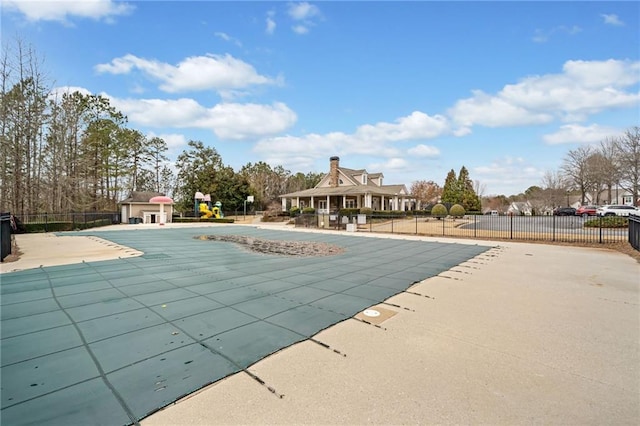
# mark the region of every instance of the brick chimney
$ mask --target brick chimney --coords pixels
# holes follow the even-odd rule
[[[330,158],[330,179],[329,184],[330,182],[330,187],[338,187],[339,185],[339,179],[338,175],[339,175],[338,171],[339,165],[339,157],[337,156],[333,156],[331,157]]]

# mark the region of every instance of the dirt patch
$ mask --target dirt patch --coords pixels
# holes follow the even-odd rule
[[[289,256],[329,256],[343,253],[344,249],[338,246],[325,243],[297,241],[288,241],[270,240],[239,235],[201,235],[193,238],[203,240],[207,240],[229,242],[237,243],[252,251],[265,254],[273,254]]]

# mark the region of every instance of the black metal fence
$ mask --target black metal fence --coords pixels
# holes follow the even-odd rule
[[[0,261],[4,261],[5,258],[11,253],[12,243],[12,230],[11,217],[10,213],[0,213]]]
[[[44,213],[24,215],[16,215],[16,217],[23,225],[26,232],[53,232],[79,230],[103,226],[120,223],[120,213],[116,212],[70,212],[68,213]]]
[[[630,215],[629,217],[628,238],[629,242],[635,250],[640,250],[640,216]]]
[[[366,216],[362,215],[344,216],[337,214],[316,214],[312,215],[300,215],[295,218],[295,227],[338,229],[349,231],[387,233],[503,240],[596,243],[600,244],[630,241],[632,227],[637,230],[640,226],[636,221],[630,226],[630,219],[619,217],[541,216],[507,216],[475,215],[458,218],[447,217],[443,218],[420,215],[380,215]]]

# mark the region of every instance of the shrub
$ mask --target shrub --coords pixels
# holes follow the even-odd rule
[[[293,217],[297,216],[300,212],[300,208],[296,206],[293,206],[289,211],[291,217]]]
[[[196,222],[217,223],[234,223],[234,219],[230,218],[208,218],[210,219],[204,218],[200,218],[197,217],[193,218],[175,218],[171,221],[174,223],[187,223]]]
[[[434,205],[431,210],[431,215],[435,217],[440,218],[447,216],[448,212],[447,213],[447,209],[444,204],[439,203],[439,204]]]
[[[450,215],[456,217],[463,217],[465,214],[465,210],[463,206],[459,204],[455,204],[450,208],[449,213]]]
[[[589,220],[584,223],[584,227],[592,227],[599,228],[597,227],[608,228],[624,228],[628,227],[628,223],[629,221],[627,217],[611,216],[607,216]]]
[[[354,216],[358,214],[360,209],[354,208],[343,208],[345,209],[340,209],[339,214],[342,216]]]
[[[373,212],[373,209],[371,208],[365,207],[360,209],[360,214],[364,214],[368,216],[371,216]]]
[[[372,216],[386,217],[399,217],[404,216],[408,213],[407,212],[395,210],[391,211],[389,210],[383,210],[379,211],[374,211],[372,212]]]
[[[311,207],[306,207],[302,209],[302,213],[305,214],[314,214],[315,212],[315,208]]]

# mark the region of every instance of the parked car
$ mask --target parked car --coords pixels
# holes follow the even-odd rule
[[[626,205],[605,205],[597,209],[597,216],[629,216],[629,214],[633,214],[640,215],[640,210],[634,206]]]
[[[585,217],[590,216],[596,216],[598,207],[593,205],[587,206],[582,206],[577,209],[575,214],[579,216]]]
[[[576,209],[572,207],[556,207],[558,208],[554,209],[553,214],[557,216],[574,216],[576,213]]]

